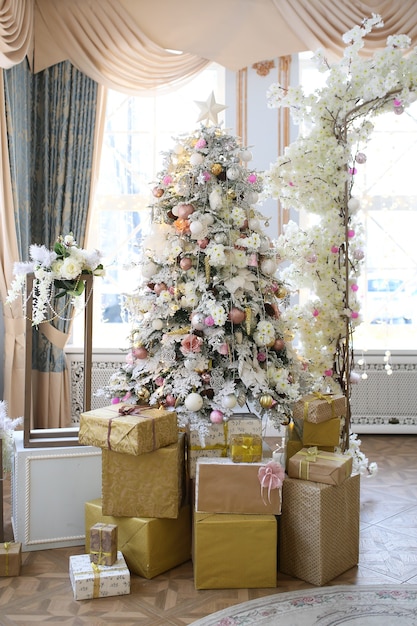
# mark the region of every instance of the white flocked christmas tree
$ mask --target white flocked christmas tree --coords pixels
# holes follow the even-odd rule
[[[267,415],[276,426],[288,420],[293,402],[300,398],[300,378],[303,365],[291,345],[292,335],[281,314],[288,302],[287,290],[278,277],[279,260],[273,241],[267,234],[268,219],[256,207],[262,195],[262,175],[251,168],[252,153],[217,123],[217,113],[223,108],[211,97],[199,117],[200,126],[193,132],[175,139],[173,148],[164,155],[163,167],[153,188],[152,221],[150,231],[143,243],[140,261],[142,280],[125,302],[131,321],[130,345],[125,362],[111,378],[103,393],[114,402],[170,407],[177,412],[180,425],[188,425],[204,434],[209,424],[225,421],[235,412],[250,411],[261,418]]]

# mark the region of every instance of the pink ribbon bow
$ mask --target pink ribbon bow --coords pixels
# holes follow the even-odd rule
[[[261,466],[258,471],[258,478],[260,483],[261,495],[263,501],[266,506],[266,503],[264,498],[263,491],[266,487],[268,490],[268,502],[271,503],[271,497],[270,499],[271,490],[281,488],[285,475],[285,470],[280,464],[274,461],[270,461],[265,465]]]

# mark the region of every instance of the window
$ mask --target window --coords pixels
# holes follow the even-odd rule
[[[417,193],[415,185],[414,163],[417,157],[417,101],[400,115],[386,113],[373,117],[374,130],[371,140],[366,148],[366,162],[357,166],[357,171],[353,193],[361,201],[362,222],[364,226],[366,243],[365,258],[360,281],[361,309],[364,321],[355,331],[354,344],[356,350],[408,350],[417,348],[417,248],[415,244],[415,233],[417,229]],[[311,59],[311,53],[302,53],[300,57],[300,81],[306,93],[316,88],[325,80],[325,76],[316,70]]]
[[[97,248],[103,252],[107,276],[94,280],[94,295],[93,348],[126,348],[128,344],[129,325],[123,315],[121,304],[121,295],[134,290],[138,277],[132,265],[139,257],[142,238],[150,221],[150,207],[152,200],[152,182],[162,167],[163,151],[173,148],[173,138],[198,127],[197,119],[200,111],[194,101],[206,101],[213,90],[217,102],[224,102],[225,88],[225,69],[213,63],[183,87],[166,95],[155,97],[135,97],[109,90],[100,171],[90,228],[88,249]],[[83,324],[82,315],[74,319],[73,346],[83,345]]]

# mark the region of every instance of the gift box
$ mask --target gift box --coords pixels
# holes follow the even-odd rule
[[[102,449],[102,505],[104,515],[138,517],[177,518],[185,491],[185,433],[177,434],[177,443],[159,449],[149,453],[138,456],[124,454]]]
[[[20,574],[22,559],[22,546],[21,542],[5,542],[0,544],[0,577],[8,577],[19,576]]]
[[[117,525],[111,524],[105,524],[100,522],[93,525],[90,529],[90,550],[89,550],[91,562],[101,565],[111,566],[117,559]]]
[[[235,414],[226,422],[219,424],[210,424],[208,427],[208,432],[202,441],[198,431],[191,429],[188,432],[188,466],[190,478],[194,479],[196,475],[196,463],[198,458],[220,458],[229,456],[230,444],[230,440],[231,436],[241,434],[256,436],[262,436],[262,421],[258,418],[249,414]]]
[[[324,394],[316,392],[300,399],[293,407],[293,414],[294,418],[301,419],[314,423],[321,423],[337,417],[345,416],[347,406],[346,397],[342,394]]]
[[[351,456],[329,452],[320,451],[317,447],[312,447],[308,448],[304,448],[291,457],[288,466],[288,477],[319,482],[331,485],[339,485],[351,475],[353,461]]]
[[[98,598],[112,596],[126,595],[130,593],[130,573],[122,553],[118,551],[116,562],[110,566],[101,566],[91,562],[89,554],[79,555],[73,555],[69,557],[70,573],[70,579],[75,599],[80,600]]]
[[[291,478],[287,478],[283,484],[283,495],[282,514],[280,518],[279,556],[281,572],[315,585],[323,585],[359,563],[359,533],[360,475],[355,475],[346,479],[342,484],[337,486]]]
[[[294,421],[295,427],[300,437],[304,447],[308,446],[333,447],[340,445],[341,425],[341,418],[335,418],[319,423],[314,423],[296,418]]]
[[[195,510],[199,512],[268,515],[279,515],[281,511],[281,485],[285,475],[284,468],[272,462],[266,463],[235,463],[229,458],[212,459],[208,458],[200,458],[197,462],[195,489]],[[268,474],[268,469],[278,470],[275,475]]]
[[[242,463],[253,463],[261,461],[263,452],[262,437],[258,435],[236,434],[238,435],[231,435],[230,440],[230,457],[233,462]]]
[[[118,548],[122,553],[131,572],[147,579],[151,579],[191,559],[191,511],[190,506],[182,507],[177,519],[169,519],[103,516],[102,499],[96,499],[85,503],[85,525],[87,529],[98,522],[109,524],[116,524],[118,528]],[[86,531],[86,552],[90,551],[89,535]]]
[[[140,455],[177,442],[178,429],[176,413],[162,408],[155,409],[147,407],[115,404],[110,406],[85,412],[80,415],[79,442],[83,445],[90,445],[130,455]]]
[[[264,588],[276,587],[277,581],[277,519],[272,515],[237,515],[202,513],[195,512],[193,523],[193,559],[194,581],[196,589]]]

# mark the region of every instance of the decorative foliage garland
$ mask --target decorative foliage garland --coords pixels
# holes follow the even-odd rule
[[[309,300],[286,311],[288,325],[297,329],[301,352],[309,364],[309,370],[316,389],[343,392],[349,399],[353,356],[352,333],[361,320],[357,281],[364,255],[363,244],[363,231],[359,216],[360,202],[353,194],[354,180],[357,169],[366,159],[364,149],[373,131],[372,116],[391,110],[398,115],[416,98],[417,78],[417,50],[409,51],[410,40],[406,35],[388,36],[386,47],[369,59],[359,57],[364,38],[372,29],[383,26],[382,18],[375,14],[342,36],[347,45],[342,61],[330,66],[320,50],[314,56],[320,71],[328,73],[325,86],[306,96],[301,87],[291,87],[286,91],[277,83],[268,90],[268,107],[289,107],[294,123],[303,124],[306,131],[286,149],[266,175],[267,192],[282,203],[285,208],[305,211],[316,216],[316,224],[303,229],[291,220],[278,240],[278,249],[292,263],[281,275],[295,291],[305,288],[311,293]],[[346,437],[349,436],[349,413],[346,422]]]
[[[11,285],[6,302],[10,303],[17,299],[24,289],[26,277],[29,273],[34,273],[32,320],[33,325],[37,326],[43,322],[50,321],[57,317],[62,317],[52,302],[52,298],[58,299],[67,295],[72,298],[72,302],[76,305],[79,297],[84,292],[85,284],[79,277],[83,274],[88,274],[96,276],[104,276],[104,270],[101,261],[102,254],[97,250],[90,252],[79,248],[72,232],[68,235],[59,237],[54,246],[53,251],[49,250],[43,245],[32,244],[29,249],[31,261],[15,263],[14,268],[15,279]]]

